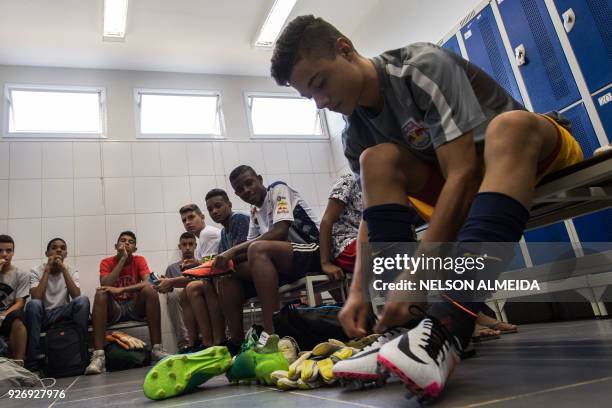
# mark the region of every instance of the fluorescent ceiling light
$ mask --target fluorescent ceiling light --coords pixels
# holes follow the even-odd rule
[[[292,10],[297,0],[275,0],[275,1],[264,23],[260,29],[258,36],[254,44],[255,47],[263,47],[268,48],[272,47]]]
[[[104,31],[103,38],[106,40],[123,40],[125,36],[128,7],[128,0],[104,0]]]

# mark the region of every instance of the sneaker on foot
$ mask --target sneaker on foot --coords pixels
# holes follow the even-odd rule
[[[105,370],[105,357],[104,350],[94,350],[90,363],[85,370],[85,375],[94,375],[103,373]]]
[[[390,341],[406,332],[408,329],[400,328],[395,328],[389,330],[378,336],[377,340],[353,356],[344,360],[338,362],[333,367],[333,377],[339,379],[343,382],[347,381],[357,381],[361,385],[370,382],[382,383],[386,377],[377,371],[377,355],[382,346]]]
[[[170,355],[163,349],[163,348],[161,344],[156,344],[152,346],[151,355],[151,360],[152,362],[156,362]]]
[[[431,399],[438,397],[455,366],[460,360],[461,346],[456,338],[434,317],[426,316],[413,328],[401,336],[386,344],[380,349],[378,360],[384,367],[399,377],[409,388],[412,392],[422,398]]]
[[[220,346],[214,346],[196,353],[169,356],[160,361],[147,373],[143,386],[144,393],[149,399],[160,400],[176,396],[193,390],[211,378],[224,373],[231,364],[231,357],[226,347]]]

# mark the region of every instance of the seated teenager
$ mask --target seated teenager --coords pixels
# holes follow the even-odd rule
[[[360,185],[352,174],[345,174],[338,179],[331,190],[325,212],[322,218],[320,229],[320,251],[321,269],[332,279],[342,279],[345,273],[352,273],[354,268],[356,256],[356,239],[361,218],[362,198]],[[336,302],[342,302],[341,295],[337,289],[330,292]]]
[[[189,336],[183,318],[183,313],[180,298],[184,290],[183,287],[173,287],[165,288],[170,284],[166,282],[160,290],[161,283],[157,286],[158,292],[167,294],[167,304],[169,317],[175,334],[177,346],[179,350],[184,350],[190,346]],[[178,278],[182,278],[183,267],[185,263],[191,263],[194,258],[194,252],[197,244],[195,235],[189,232],[184,232],[180,237],[178,247],[182,256],[181,260],[174,263],[168,266],[164,275],[160,277],[161,280],[170,282],[170,279]]]
[[[280,310],[279,286],[300,279],[310,272],[321,272],[319,252],[319,222],[313,212],[297,191],[282,182],[276,182],[267,187],[263,183],[263,178],[249,166],[242,165],[232,171],[229,178],[237,196],[251,205],[250,227],[247,241],[231,248],[216,257],[215,265],[223,268],[227,266],[227,262],[247,253],[248,269],[236,271],[237,276],[245,280],[252,281],[262,305],[263,323],[266,332],[273,333],[274,329],[272,319],[274,312]],[[236,303],[243,299],[235,299]]]
[[[27,272],[12,265],[12,261],[15,247],[14,241],[9,235],[0,235],[0,335],[8,340],[10,344],[9,351],[9,356],[18,364],[23,366],[27,340],[27,331],[24,323],[23,310],[26,300],[29,295],[29,277]]]
[[[183,319],[187,329],[190,342],[188,347],[185,351],[191,352],[222,343],[224,339],[225,323],[216,291],[211,282],[205,281],[194,281],[182,276],[163,279],[157,289],[161,293],[167,293],[173,288],[186,288],[179,295],[179,301],[182,309]],[[197,266],[207,259],[217,254],[221,233],[220,229],[205,224],[205,216],[196,204],[189,204],[182,207],[179,211],[185,230],[198,237],[194,258],[183,259],[181,267],[182,271]]]
[[[226,192],[220,189],[213,189],[207,193],[206,198],[207,209],[213,221],[223,226],[218,252],[222,253],[246,241],[249,228],[249,215],[232,211],[232,205]],[[244,299],[241,281],[232,275],[225,275],[216,279],[218,292],[230,337],[225,343],[231,351],[238,351],[244,338],[243,325],[243,313],[242,302],[224,302],[222,298],[237,299]],[[241,269],[248,267],[245,254],[234,258],[234,267]]]
[[[92,315],[94,342],[94,351],[90,363],[85,372],[86,375],[102,373],[105,369],[104,339],[107,325],[131,320],[142,321],[147,321],[150,339],[152,344],[151,358],[154,363],[167,355],[161,345],[161,327],[160,306],[157,292],[148,281],[150,270],[144,257],[133,254],[137,251],[135,234],[130,231],[124,231],[119,236],[115,247],[118,252],[115,256],[103,259],[100,264],[100,286],[96,291]]]
[[[83,333],[87,333],[90,304],[89,300],[86,296],[82,296],[79,286],[79,273],[64,262],[67,255],[67,243],[61,238],[55,238],[48,242],[46,252],[47,262],[38,266],[30,271],[30,292],[31,298],[25,308],[26,325],[29,331],[26,360],[28,368],[37,368],[39,360],[43,357],[40,350],[40,332],[60,320],[73,320],[81,326]]]

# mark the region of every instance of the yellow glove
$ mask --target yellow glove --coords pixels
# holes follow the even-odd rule
[[[128,345],[130,350],[138,350],[143,349],[146,344],[141,340],[125,333],[118,331],[114,331],[111,335],[118,340],[123,343]]]
[[[121,347],[126,350],[129,350],[130,347],[129,344],[123,342],[117,338],[116,338],[111,335],[106,335],[105,338],[107,342],[111,343],[115,342],[116,343]]]

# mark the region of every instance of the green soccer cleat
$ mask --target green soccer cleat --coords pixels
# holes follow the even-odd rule
[[[255,346],[241,353],[235,358],[234,362],[226,374],[229,381],[234,382],[244,381],[249,382],[256,381],[262,384],[269,385],[273,385],[274,382],[271,375],[274,371],[281,370],[288,370],[288,363],[282,352],[279,351],[278,347],[279,337],[276,335],[270,335],[264,346]]]
[[[161,360],[147,373],[143,386],[144,395],[153,400],[159,400],[169,398],[193,391],[200,385],[213,377],[225,373],[231,363],[231,356],[226,347],[216,346],[194,353],[169,356]]]

